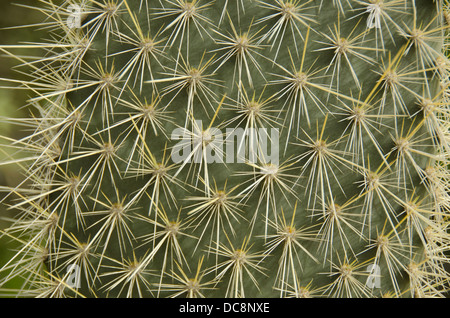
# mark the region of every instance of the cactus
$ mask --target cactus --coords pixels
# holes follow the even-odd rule
[[[0,285],[21,278],[21,286],[13,289],[2,288],[2,293],[19,297],[442,297],[448,292],[449,203],[448,190],[448,61],[444,53],[447,28],[447,4],[440,0],[270,0],[264,1],[144,0],[42,0],[32,9],[46,16],[36,28],[46,27],[49,36],[39,42],[0,47],[1,52],[18,62],[23,81],[3,79],[3,86],[28,90],[31,118],[2,118],[2,122],[11,122],[32,132],[20,139],[2,138],[4,147],[15,154],[1,165],[19,167],[25,178],[18,187],[3,187],[4,203],[16,214],[1,235],[20,245],[15,255],[1,267]],[[15,54],[15,49],[28,49],[28,56]]]

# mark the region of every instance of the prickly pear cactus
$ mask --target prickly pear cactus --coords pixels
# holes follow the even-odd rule
[[[20,63],[23,81],[3,79],[4,86],[27,90],[32,117],[25,119],[3,119],[30,133],[19,140],[3,137],[3,146],[16,150],[16,155],[2,163],[23,171],[24,181],[17,187],[4,187],[4,202],[16,215],[1,235],[20,245],[13,257],[2,266],[0,285],[19,278],[24,282],[19,288],[2,293],[32,297],[443,297],[448,289],[447,257],[449,238],[448,156],[449,152],[448,60],[443,53],[447,28],[447,4],[437,0],[293,0],[241,1],[130,0],[68,1],[44,0],[34,9],[47,17],[35,27],[48,29],[48,36],[40,42],[0,47],[2,52]],[[28,49],[27,56],[16,54],[15,49]]]

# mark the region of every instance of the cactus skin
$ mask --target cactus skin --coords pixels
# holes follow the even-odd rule
[[[29,63],[7,46],[0,49],[31,69],[23,82],[33,95],[28,103],[40,116],[16,121],[33,129],[28,137],[3,145],[26,153],[2,164],[17,164],[24,172],[26,181],[19,188],[5,188],[17,217],[2,234],[23,245],[15,256],[2,267],[1,284],[21,276],[25,283],[20,289],[3,291],[19,297],[443,297],[448,289],[448,275],[444,267],[448,261],[448,119],[448,59],[442,54],[447,25],[442,1],[417,0],[317,1],[278,0],[274,1],[153,1],[119,0],[74,2],[45,0],[40,4],[48,15],[52,34],[41,43],[21,46],[31,49],[47,48],[46,57]],[[186,129],[205,146],[212,143],[208,128],[279,128],[279,165],[263,161],[252,162],[175,163],[170,154],[178,142],[170,137],[175,129]],[[82,7],[81,27],[68,28],[69,5]],[[78,265],[79,285],[74,287],[71,265]],[[195,120],[202,120],[203,127],[195,127]]]

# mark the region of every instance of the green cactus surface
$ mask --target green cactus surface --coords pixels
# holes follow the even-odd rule
[[[449,206],[449,62],[445,54],[448,23],[448,3],[441,0],[158,0],[41,0],[37,6],[22,8],[43,16],[42,22],[30,27],[49,32],[39,42],[0,46],[3,56],[15,60],[22,80],[1,78],[3,89],[19,89],[29,96],[26,106],[31,112],[28,118],[0,118],[28,134],[22,138],[1,137],[1,146],[10,157],[0,165],[21,171],[24,180],[16,187],[2,186],[2,201],[13,213],[1,235],[15,243],[14,255],[0,267],[0,294],[18,297],[381,297],[445,297],[448,290]],[[16,278],[24,282],[17,288],[1,288]]]

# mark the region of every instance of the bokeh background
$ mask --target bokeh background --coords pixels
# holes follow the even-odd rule
[[[39,30],[34,27],[15,27],[22,26],[27,26],[41,22],[44,16],[42,12],[29,8],[38,4],[39,0],[0,0],[0,47],[6,45],[18,45],[25,42],[38,42],[46,32],[44,29]],[[21,69],[16,67],[21,63],[0,51],[0,136],[8,136],[12,138],[19,138],[26,133],[17,129],[3,120],[6,117],[20,118],[29,116],[29,109],[23,108],[29,96],[24,90],[19,90],[9,89],[12,85],[3,79],[5,78],[16,79],[20,79],[20,75],[17,71]],[[15,167],[10,165],[6,166],[0,166],[0,187],[12,187],[23,181],[21,172]],[[3,236],[0,240],[0,268],[8,261],[13,254],[15,244]],[[0,204],[0,229],[4,229],[7,224],[7,219],[11,216],[12,212],[7,210],[5,207],[13,201],[5,199],[4,204]],[[2,146],[4,140],[0,140],[0,162],[4,161],[11,152],[10,148]],[[0,287],[0,289],[14,287],[19,288],[21,283],[19,279]],[[26,56],[31,53],[21,49],[15,49],[11,52],[19,56]],[[0,190],[0,201],[4,198],[5,192]],[[3,274],[0,274],[0,280]]]

